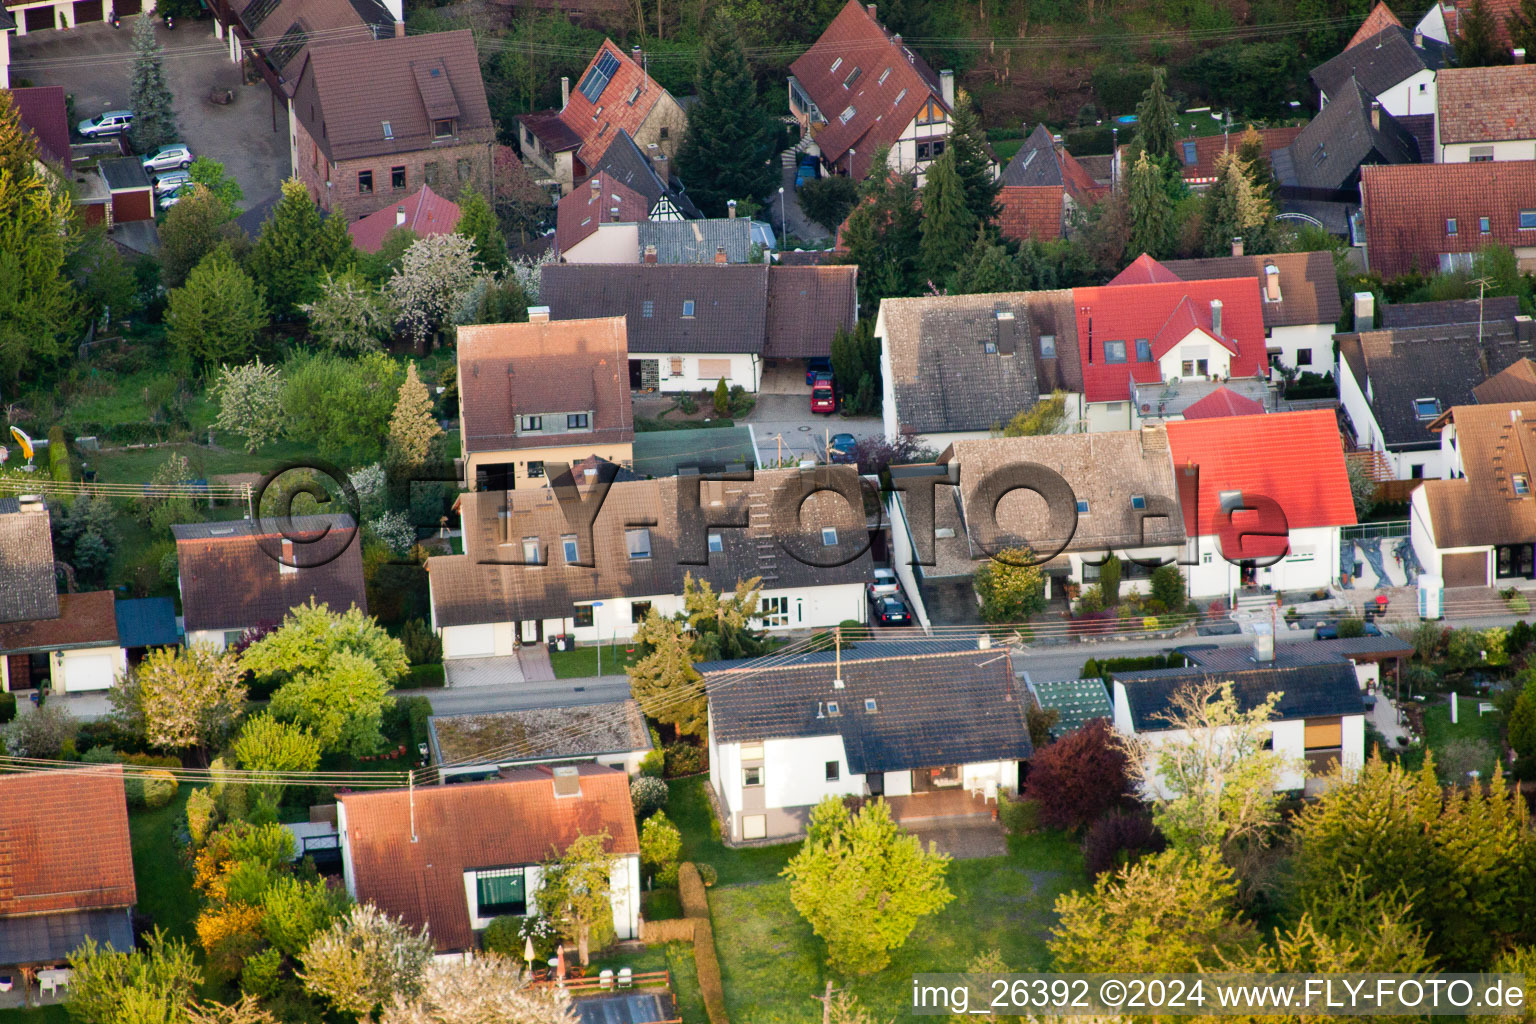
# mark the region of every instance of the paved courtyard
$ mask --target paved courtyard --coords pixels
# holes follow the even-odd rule
[[[157,21],[156,34],[165,51],[164,68],[184,142],[198,155],[220,160],[245,191],[241,208],[246,210],[278,195],[280,183],[290,172],[286,113],[276,106],[266,84],[242,85],[240,69],[229,61],[226,43],[213,35],[211,19],[199,19],[170,30]],[[75,121],[112,109],[129,107],[133,18],[128,18],[118,30],[103,22],[66,30],[42,30],[11,39],[13,84],[58,85],[73,97]],[[216,105],[207,98],[215,85],[235,89],[237,99],[229,105]]]
[[[752,425],[762,458],[771,463],[779,458],[802,457],[824,461],[827,440],[830,435],[846,432],[860,438],[883,435],[882,423],[878,416],[847,418],[838,415],[813,414],[809,407],[809,389],[803,386],[803,376],[800,393],[759,393],[753,410],[744,421]]]

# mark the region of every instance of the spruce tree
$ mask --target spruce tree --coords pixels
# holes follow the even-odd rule
[[[918,255],[920,233],[915,191],[910,177],[893,173],[888,166],[888,149],[881,147],[873,156],[871,173],[861,188],[860,197],[841,237],[847,253],[846,262],[860,266],[858,278],[859,300],[861,307],[875,310],[882,298],[914,295],[921,283]]]
[[[1135,141],[1141,149],[1155,158],[1166,158],[1171,160],[1176,158],[1177,136],[1174,107],[1165,90],[1165,69],[1156,67],[1153,71],[1151,83],[1144,93],[1136,111],[1137,121]]]
[[[318,262],[324,271],[335,274],[344,273],[356,267],[358,255],[344,215],[332,214],[323,217],[317,244]]]
[[[322,228],[319,213],[306,188],[297,178],[290,178],[281,185],[282,196],[263,225],[247,262],[248,269],[257,283],[264,288],[276,314],[280,316],[292,315],[299,306],[316,300],[320,293],[320,277],[323,270],[320,243]]]
[[[1166,258],[1171,251],[1174,232],[1173,207],[1164,183],[1164,170],[1143,151],[1138,157],[1129,175],[1128,188],[1128,201],[1131,221],[1130,248],[1131,253],[1145,253],[1156,259]]]
[[[1233,237],[1242,237],[1257,253],[1266,250],[1273,234],[1271,220],[1272,206],[1254,185],[1247,167],[1236,153],[1228,152],[1218,157],[1216,163],[1217,179],[1206,195],[1204,204],[1205,250],[1208,256],[1229,255]]]
[[[952,277],[949,289],[950,294],[977,294],[1012,291],[1018,288],[1018,268],[1004,247],[989,236],[985,227],[981,227],[973,244]]]
[[[1489,11],[1486,0],[1472,0],[1471,4],[1460,10],[1458,31],[1454,44],[1457,64],[1462,67],[1476,67],[1508,64],[1509,57],[1500,44],[1498,37],[1498,28],[1493,14]]]
[[[998,198],[1002,185],[993,172],[993,165],[983,126],[968,93],[960,90],[953,111],[951,134],[948,141],[948,150],[954,154],[955,168],[963,188],[967,207],[981,225],[991,225],[999,214]]]
[[[211,369],[224,362],[243,362],[248,359],[259,332],[269,325],[268,309],[262,290],[240,267],[224,245],[208,255],[192,270],[183,286],[170,291],[165,319],[167,344],[188,364],[199,369]]]
[[[136,116],[128,134],[136,150],[141,153],[149,153],[161,146],[178,140],[179,132],[173,108],[172,96],[165,80],[163,65],[163,52],[155,37],[154,18],[142,14],[135,23],[132,39],[135,52],[132,68],[130,104]]]
[[[930,283],[946,283],[969,249],[977,231],[977,221],[967,205],[963,186],[957,172],[954,151],[947,151],[929,167],[926,181],[921,190],[921,239],[920,252],[923,269]]]
[[[387,465],[393,470],[406,470],[424,465],[431,457],[434,447],[444,434],[432,413],[432,401],[425,386],[421,380],[414,362],[409,362],[390,421],[385,457]]]
[[[16,182],[30,174],[37,151],[35,139],[31,131],[21,124],[19,112],[15,107],[10,90],[0,90],[0,171],[9,171]]]
[[[1262,136],[1254,126],[1250,125],[1239,140],[1237,151],[1238,157],[1242,160],[1255,187],[1266,200],[1272,198],[1277,183],[1275,179],[1271,162],[1265,150]]]
[[[507,260],[506,244],[497,220],[483,194],[472,189],[465,192],[459,199],[461,215],[455,231],[473,243],[476,261],[487,270],[497,273],[505,267]]]
[[[709,215],[724,216],[729,199],[757,201],[774,187],[777,179],[774,151],[779,132],[773,118],[758,103],[757,89],[740,36],[728,19],[718,18],[700,56],[696,84],[699,100],[690,111],[687,133],[678,156],[679,171],[694,201]]]
[[[1506,17],[1506,25],[1511,42],[1511,48],[1525,48],[1529,59],[1536,55],[1536,0],[1519,0],[1518,6]]]

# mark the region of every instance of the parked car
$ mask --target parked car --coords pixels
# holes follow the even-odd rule
[[[800,159],[797,169],[795,186],[797,190],[808,182],[816,180],[820,177],[820,158],[811,154],[804,154]]]
[[[188,168],[195,159],[188,145],[177,143],[163,146],[144,158],[143,163],[145,171],[152,174],[165,171]]]
[[[874,573],[874,580],[867,584],[869,596],[872,598],[890,595],[898,595],[900,591],[900,584],[894,570],[886,568],[875,568]]]
[[[177,170],[165,173],[156,177],[154,184],[154,189],[156,196],[167,196],[192,183],[189,172]]]
[[[104,113],[95,118],[90,118],[80,121],[76,127],[79,134],[86,137],[94,137],[120,134],[130,128],[135,116],[130,110],[112,110]]]
[[[850,433],[840,433],[832,435],[829,443],[831,463],[850,464],[856,462],[855,453],[857,439]]]
[[[824,379],[818,378],[812,386],[811,397],[811,412],[833,414],[837,407],[834,384],[829,373]]]
[[[172,192],[161,196],[158,201],[158,208],[164,211],[175,205],[182,199],[190,197],[193,191],[193,186],[190,182],[182,185]]]
[[[806,360],[806,386],[812,386],[819,375],[824,375],[830,378],[831,372],[830,359],[826,357],[813,357]]]
[[[874,599],[872,612],[875,622],[882,626],[909,626],[912,622],[912,617],[905,603],[899,597],[889,596],[884,596]]]
[[[1318,624],[1314,630],[1314,638],[1319,640],[1332,639],[1337,639],[1339,635],[1337,622]],[[1380,628],[1372,622],[1363,622],[1365,636],[1382,636]]]

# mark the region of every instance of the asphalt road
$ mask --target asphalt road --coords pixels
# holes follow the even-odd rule
[[[535,708],[568,706],[624,700],[630,696],[627,676],[608,675],[601,677],[563,679],[546,682],[533,682],[448,689],[395,691],[397,696],[426,696],[431,702],[434,713],[440,715],[469,714]]]

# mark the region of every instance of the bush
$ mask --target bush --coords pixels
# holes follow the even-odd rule
[[[445,672],[442,664],[413,664],[408,670],[406,675],[395,684],[398,689],[439,688],[445,686]]]
[[[1364,621],[1354,617],[1346,617],[1339,621],[1337,628],[1339,638],[1358,638],[1364,635]]]
[[[713,395],[713,406],[716,414],[723,417],[729,413],[730,409],[729,389],[726,380],[722,377],[717,382]]]
[[[1039,822],[1051,828],[1078,829],[1086,826],[1123,801],[1130,793],[1127,756],[1115,743],[1107,720],[1096,719],[1084,727],[1062,738],[1036,755],[1026,781],[1024,796],[1039,803]]]
[[[1004,798],[999,801],[999,819],[1004,831],[1011,835],[1028,835],[1038,830],[1039,806],[1036,801],[1028,799]]]
[[[424,620],[417,618],[406,620],[401,631],[401,641],[411,665],[425,665],[441,663],[442,658],[442,640],[432,632]]]
[[[1090,879],[1095,879],[1103,873],[1140,860],[1145,854],[1160,852],[1166,848],[1166,840],[1146,813],[1139,811],[1126,812],[1118,810],[1112,810],[1092,824],[1085,834],[1082,846],[1085,863]]]
[[[681,412],[686,415],[692,415],[696,413],[699,407],[697,399],[691,393],[683,393],[678,400],[678,407]]]
[[[269,997],[278,987],[283,957],[282,952],[275,948],[268,948],[246,957],[240,972],[240,987],[242,992],[259,997]]]
[[[132,806],[150,809],[157,809],[168,805],[176,795],[179,785],[174,774],[166,768],[155,768],[145,772],[137,772],[130,775],[125,781],[125,786],[127,801]]]
[[[705,887],[712,887],[716,885],[718,881],[718,871],[713,865],[706,863],[695,864],[695,866]]]
[[[486,952],[498,954],[514,961],[522,960],[525,948],[525,941],[522,931],[523,918],[515,915],[504,915],[494,918],[484,931],[482,938],[482,946]]]
[[[383,732],[391,743],[406,745],[413,754],[419,745],[428,742],[427,720],[432,714],[431,704],[428,698],[417,696],[395,698],[394,705],[384,711],[382,723]]]
[[[194,790],[189,795],[186,810],[189,839],[195,848],[200,848],[205,844],[216,822],[217,814],[215,801],[209,789],[203,786]]]
[[[670,791],[668,786],[662,779],[648,775],[642,775],[631,782],[631,794],[633,810],[637,820],[643,821],[666,806]]]
[[[658,746],[645,754],[641,760],[639,767],[640,775],[661,779],[665,773],[665,755],[663,749]]]
[[[673,743],[664,747],[665,771],[666,777],[673,778],[702,773],[708,769],[707,750],[702,746],[686,743]]]
[[[653,871],[653,876],[656,884],[667,887],[678,884],[678,860],[681,850],[681,833],[660,810],[645,820],[641,829],[640,846],[642,863]]]
[[[1159,611],[1166,609],[1177,609],[1185,604],[1185,589],[1182,575],[1176,565],[1169,564],[1160,566],[1152,572],[1150,583],[1150,597],[1161,604]]]
[[[8,723],[16,717],[17,711],[17,701],[15,695],[9,692],[0,692],[0,724]]]

